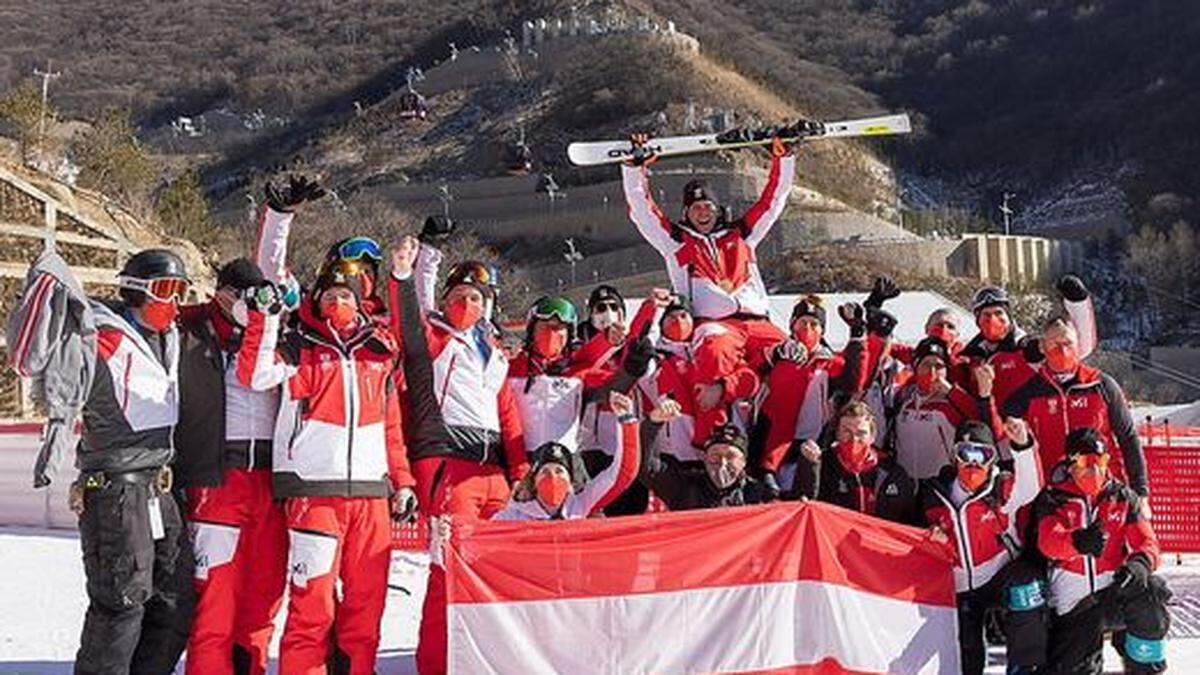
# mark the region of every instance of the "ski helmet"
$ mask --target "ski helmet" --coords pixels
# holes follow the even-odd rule
[[[625,306],[624,299],[619,290],[612,286],[608,285],[599,285],[590,293],[587,305],[589,314],[595,310],[598,305],[610,301],[615,303],[618,311],[624,314]]]
[[[926,337],[919,342],[915,349],[912,362],[914,366],[919,365],[923,359],[929,356],[934,356],[942,360],[945,365],[949,366],[951,362],[949,351],[944,341],[936,337]]]
[[[539,320],[547,320],[556,319],[567,325],[568,331],[568,344],[574,341],[578,316],[574,305],[568,298],[545,296],[536,301],[530,308],[527,314],[525,341],[526,345],[530,344],[532,340],[534,323]]]
[[[185,264],[179,256],[170,250],[154,248],[141,251],[128,259],[118,275],[119,294],[124,302],[133,307],[141,306],[149,295],[182,295],[190,285],[190,279],[187,274]],[[150,282],[160,279],[171,279],[179,282],[161,294],[150,287]]]
[[[1095,428],[1087,427],[1082,427],[1073,430],[1069,433],[1065,441],[1065,454],[1068,458],[1083,454],[1106,454],[1107,446]]]
[[[1007,310],[1011,303],[1010,298],[1007,292],[1004,288],[996,286],[986,286],[977,290],[972,299],[972,310],[977,315],[984,309],[988,307],[999,306],[1003,307]]]
[[[452,266],[445,281],[443,295],[455,287],[461,285],[469,285],[480,291],[485,298],[495,297],[495,277],[491,267],[475,260],[465,260]]]

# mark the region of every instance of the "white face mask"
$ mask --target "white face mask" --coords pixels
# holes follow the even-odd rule
[[[591,314],[591,324],[598,330],[604,330],[617,323],[620,319],[620,313],[616,310],[611,309]]]
[[[230,310],[230,314],[233,321],[239,326],[246,327],[249,321],[247,302],[242,298],[238,298],[233,304]]]
[[[706,464],[705,467],[711,480],[718,489],[725,489],[732,485],[739,479],[741,472],[731,462],[723,462],[715,467],[710,464]]]

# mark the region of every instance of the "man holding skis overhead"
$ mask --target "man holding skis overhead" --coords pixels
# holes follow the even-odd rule
[[[731,221],[719,205],[712,189],[703,181],[693,180],[684,187],[682,219],[674,222],[654,203],[645,166],[656,158],[646,147],[644,134],[634,136],[635,154],[622,168],[624,190],[630,217],[642,235],[665,257],[674,292],[691,300],[699,326],[695,329],[696,361],[702,400],[718,398],[727,378],[744,362],[756,368],[766,361],[766,355],[787,336],[769,321],[767,292],[757,265],[756,248],[782,213],[794,179],[796,159],[793,151],[777,137],[772,144],[772,162],[765,190],[757,201],[742,217]],[[796,137],[801,133],[779,129],[779,136]]]

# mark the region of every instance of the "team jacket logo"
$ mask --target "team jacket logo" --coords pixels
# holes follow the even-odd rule
[[[1053,415],[1057,414],[1058,402],[1056,399],[1049,399],[1048,402],[1048,410],[1049,414]]]
[[[1088,406],[1088,400],[1080,398],[1078,399],[1070,399],[1068,402],[1069,407],[1075,409],[1086,409]]]

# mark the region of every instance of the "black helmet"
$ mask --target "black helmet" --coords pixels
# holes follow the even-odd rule
[[[619,312],[624,313],[625,305],[623,296],[618,289],[610,285],[600,285],[593,289],[589,296],[587,306],[589,314],[595,310],[596,306],[606,301],[615,302]]]
[[[141,251],[129,258],[118,275],[119,296],[128,304],[135,307],[139,306],[145,301],[148,282],[157,279],[179,279],[190,283],[183,260],[171,250],[154,248]]]
[[[259,266],[247,258],[241,257],[227,262],[217,271],[217,288],[229,287],[240,291],[260,286],[265,283],[265,278]]]

